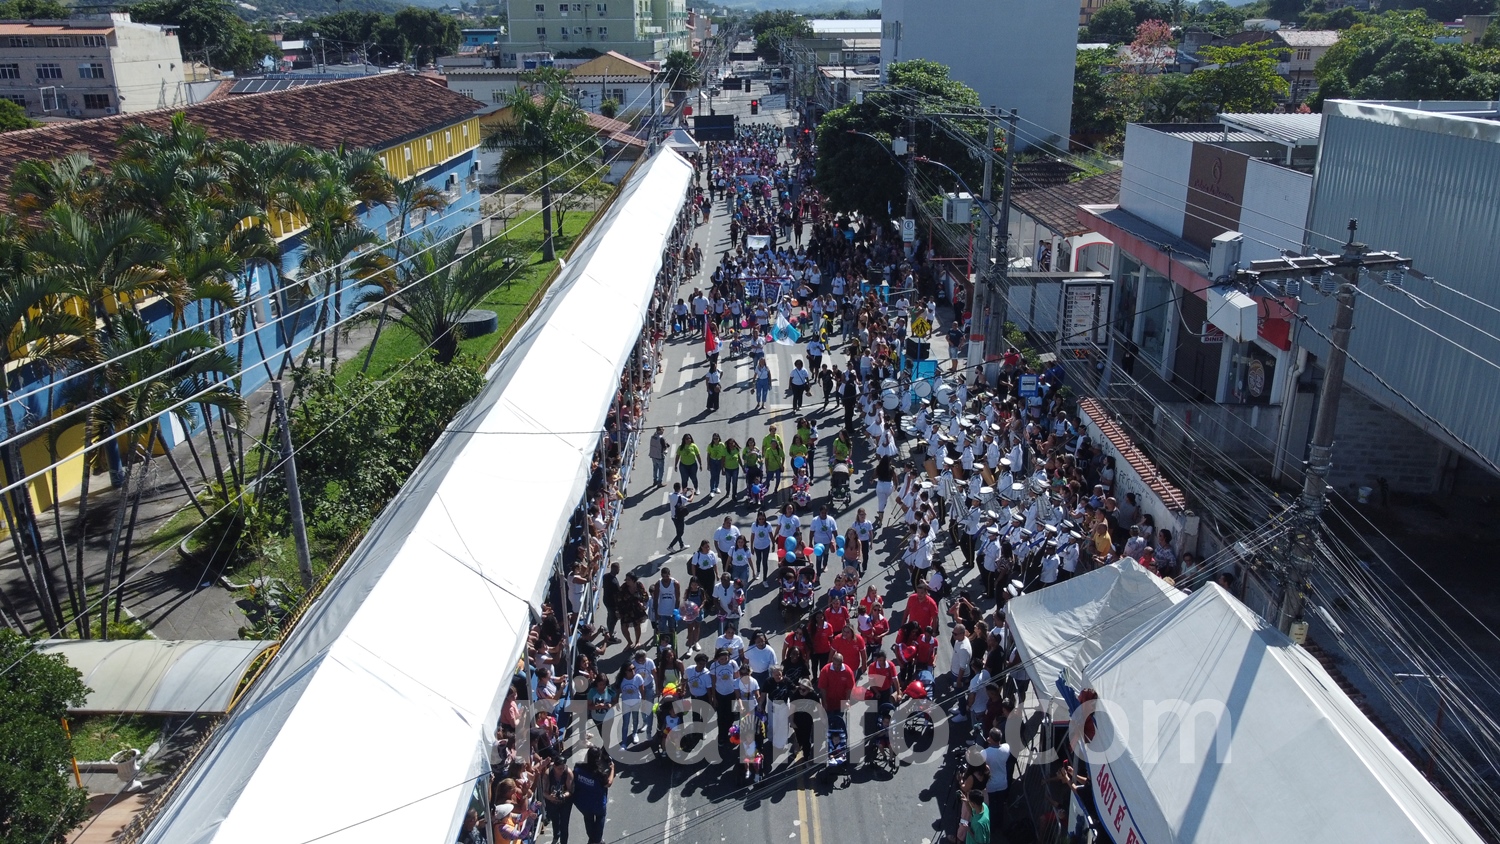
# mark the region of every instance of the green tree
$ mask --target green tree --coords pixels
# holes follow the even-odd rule
[[[1111,49],[1077,50],[1072,107],[1071,129],[1074,134],[1091,138],[1086,142],[1093,146],[1100,146],[1099,140],[1115,138],[1123,132],[1124,126],[1116,100],[1112,97],[1109,85],[1111,79],[1119,70],[1115,52]]]
[[[584,114],[555,78],[534,75],[529,78],[541,89],[535,92],[520,87],[508,97],[509,119],[497,126],[484,141],[485,148],[502,150],[504,154],[499,167],[499,180],[502,185],[512,185],[530,176],[543,179],[541,190],[543,239],[543,260],[550,262],[556,259],[553,231],[554,200],[551,181],[554,176],[575,167],[584,167],[589,160],[597,157],[599,149],[598,141]]]
[[[1134,39],[1137,25],[1136,15],[1130,4],[1124,0],[1114,0],[1094,12],[1088,27],[1088,38],[1094,42],[1116,44],[1128,43]]]
[[[1317,62],[1316,74],[1320,85],[1314,107],[1321,107],[1321,100],[1334,98],[1415,100],[1420,99],[1494,99],[1497,95],[1497,79],[1491,68],[1481,65],[1487,51],[1463,45],[1435,43],[1432,39],[1442,30],[1419,12],[1391,12],[1366,18],[1364,22],[1344,32],[1338,42]]]
[[[698,62],[690,53],[680,50],[669,53],[662,66],[662,73],[672,90],[685,91],[698,86],[701,81],[701,74],[698,67]]]
[[[227,0],[144,0],[127,8],[134,20],[143,22],[176,25],[185,59],[200,56],[213,67],[241,71],[260,67],[263,56],[279,57],[279,52],[264,33],[254,31],[235,13],[233,5]]]
[[[391,248],[391,266],[399,271],[403,263],[403,253],[409,254],[406,245],[410,232],[409,228],[412,215],[416,213],[440,213],[447,208],[448,202],[442,192],[420,180],[414,179],[395,185],[392,212],[399,224],[398,236]],[[389,309],[389,302],[382,302],[376,320],[376,330],[366,350],[361,372],[367,372],[379,341]]]
[[[462,37],[457,19],[433,9],[408,6],[394,14],[393,21],[396,27],[405,37],[412,51],[412,62],[419,66],[435,61],[438,57],[451,54],[457,49]]]
[[[1262,112],[1274,109],[1278,98],[1285,96],[1289,89],[1288,83],[1276,73],[1279,51],[1270,41],[1235,46],[1200,47],[1199,55],[1209,66],[1196,71],[1189,76],[1193,97],[1201,106],[1219,112]]]
[[[508,239],[495,239],[479,249],[460,257],[458,251],[462,235],[454,235],[437,242],[424,237],[398,275],[394,290],[388,286],[368,292],[358,302],[365,307],[384,299],[397,314],[395,322],[408,330],[433,349],[435,358],[441,364],[451,363],[457,355],[463,334],[460,322],[469,311],[475,308],[492,292],[506,282],[513,271],[511,267],[521,256],[521,248]]]
[[[965,84],[950,78],[947,66],[926,60],[893,63],[887,71],[891,90],[871,91],[862,103],[851,103],[829,112],[818,127],[817,184],[833,209],[847,211],[857,210],[876,220],[890,219],[893,205],[901,202],[905,192],[905,162],[898,162],[890,151],[891,139],[909,135],[904,112],[949,112],[980,107],[979,96]],[[976,184],[983,166],[971,152],[983,149],[985,133],[981,120],[957,122],[968,140],[960,140],[934,126],[930,121],[918,119],[914,141],[917,154],[940,161],[959,171],[971,185]]]
[[[1231,5],[1221,0],[1204,0],[1194,7],[1189,17],[1188,21],[1192,26],[1227,37],[1243,30],[1243,24],[1246,19],[1254,17],[1265,8],[1259,3],[1237,6]]]
[[[1363,21],[1366,15],[1358,11],[1351,6],[1344,6],[1329,12],[1309,12],[1302,17],[1304,27],[1309,30],[1346,30]]]
[[[810,24],[805,17],[793,11],[785,10],[774,10],[757,13],[750,20],[750,28],[755,41],[757,55],[769,61],[782,61],[781,48],[783,43],[793,39],[812,37],[814,33]]]
[[[0,19],[12,20],[67,19],[71,17],[71,12],[67,6],[55,0],[10,0],[0,4]]]
[[[6,842],[36,842],[61,844],[86,815],[87,791],[73,786],[71,774],[72,749],[61,722],[70,707],[83,706],[89,690],[82,681],[82,675],[58,655],[44,655],[34,650],[31,643],[11,631],[0,629],[0,664],[7,668],[0,676],[0,757],[6,761],[0,768],[0,833]]]
[[[30,128],[40,125],[26,116],[24,108],[10,100],[0,100],[0,133]]]

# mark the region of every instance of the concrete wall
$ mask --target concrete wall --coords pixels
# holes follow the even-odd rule
[[[1250,160],[1247,167],[1239,227],[1245,237],[1241,253],[1242,262],[1277,258],[1281,249],[1300,251],[1308,209],[1311,201],[1312,175],[1258,160]]]
[[[1184,139],[1131,123],[1127,128],[1123,170],[1121,179],[1120,206],[1136,216],[1172,234],[1181,235],[1184,211],[1186,207],[1190,165],[1192,156],[1192,143]]]
[[[1069,134],[1077,37],[1077,7],[1052,0],[883,0],[882,68],[895,60],[930,59],[950,67],[952,76],[976,90],[985,105],[1019,109],[1021,145],[1028,147],[1052,138],[1065,144]]]
[[[183,63],[180,42],[175,33],[169,34],[154,26],[140,25],[119,25],[115,31],[116,45],[110,49],[113,74],[121,113],[133,113],[185,105],[187,101]]]
[[[1403,418],[1389,411],[1354,388],[1346,386],[1341,397],[1329,484],[1352,501],[1359,486],[1378,488],[1378,478],[1386,478],[1392,490],[1415,493],[1431,493],[1439,491],[1443,466],[1448,454],[1447,448]]]

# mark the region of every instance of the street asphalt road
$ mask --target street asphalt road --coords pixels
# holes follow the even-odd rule
[[[605,841],[635,844],[719,844],[729,840],[827,844],[929,844],[954,827],[953,767],[940,747],[889,772],[871,765],[855,771],[849,781],[832,781],[818,774],[819,766],[774,764],[763,782],[752,789],[731,761],[686,767],[663,760],[622,766],[611,794]],[[688,432],[705,449],[713,433],[742,442],[763,436],[774,421],[789,443],[795,422],[784,381],[802,347],[768,346],[768,361],[776,380],[768,409],[755,411],[750,359],[721,357],[724,387],[720,411],[706,412],[705,357],[701,335],[668,340],[643,434],[661,425],[674,446]],[[748,505],[731,506],[720,497],[709,503],[707,470],[700,469],[698,505],[687,520],[687,551],[665,552],[673,533],[665,501],[675,474],[661,487],[651,486],[651,463],[644,455],[635,466],[614,554],[625,572],[634,571],[649,584],[666,563],[680,581],[686,576],[691,551],[729,514],[747,534],[756,512]],[[901,528],[882,529],[864,585],[874,583],[895,611],[905,606],[905,577],[896,578]],[[747,626],[765,630],[779,654],[785,631],[774,586],[757,582],[748,591]],[[822,431],[812,512],[801,511],[806,521],[827,498],[828,445],[843,418],[833,403],[822,412],[821,391],[803,407],[817,416]],[[872,463],[861,443],[856,452],[852,502],[834,512],[843,531],[861,506],[875,515]],[[705,255],[701,287],[728,245],[728,218],[720,205],[709,223],[696,233]],[[742,113],[742,120],[793,123],[791,111],[765,109],[754,119]],[[741,94],[718,102],[721,114],[753,96],[765,97],[758,83],[756,94]],[[612,646],[603,663],[613,677],[623,659],[621,649]],[[841,368],[847,359],[836,348],[825,361]],[[685,299],[696,284],[689,280],[678,294]],[[937,666],[947,669],[946,641]],[[709,648],[715,625],[705,622]],[[576,820],[571,838],[582,840]],[[944,542],[939,553],[957,553]],[[833,577],[829,572],[821,584],[825,590]]]

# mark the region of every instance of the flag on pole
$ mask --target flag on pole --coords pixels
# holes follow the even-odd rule
[[[719,341],[715,332],[712,318],[706,322],[705,337],[705,353],[710,356],[717,354],[719,350]]]
[[[780,345],[796,345],[800,339],[800,333],[783,314],[778,314],[772,329],[772,336],[775,342]]]

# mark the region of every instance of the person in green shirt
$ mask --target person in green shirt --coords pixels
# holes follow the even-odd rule
[[[710,495],[717,495],[719,491],[719,480],[722,473],[727,452],[727,448],[718,433],[714,433],[707,448],[707,457],[711,488]]]
[[[724,469],[726,496],[730,501],[734,500],[738,491],[740,469],[742,461],[741,451],[737,441],[732,438],[725,442]]]
[[[700,461],[700,451],[694,442],[691,434],[684,434],[681,442],[676,451],[676,456],[683,485],[685,490],[696,490],[697,475]]]
[[[811,471],[808,462],[809,450],[805,440],[799,435],[795,435],[788,450],[788,454],[792,461],[793,467],[797,468],[797,457],[803,458],[802,465],[809,468],[809,477],[811,477]]]
[[[773,438],[767,437],[763,445],[763,454],[766,471],[766,483],[772,493],[779,488],[786,460],[785,450],[779,437]]]
[[[835,463],[845,463],[849,462],[852,456],[852,445],[848,434],[847,429],[841,429],[833,441],[833,454]]]
[[[784,454],[785,450],[785,445],[778,432],[777,426],[773,424],[769,426],[768,432],[763,439],[761,445],[763,454],[769,451],[774,443]]]
[[[762,482],[764,459],[757,447],[756,439],[750,437],[742,450],[741,460],[744,471],[747,490],[750,485]]]
[[[960,844],[990,844],[990,819],[987,807],[985,791],[978,789],[974,789],[969,792],[961,810],[961,815],[956,841]]]

